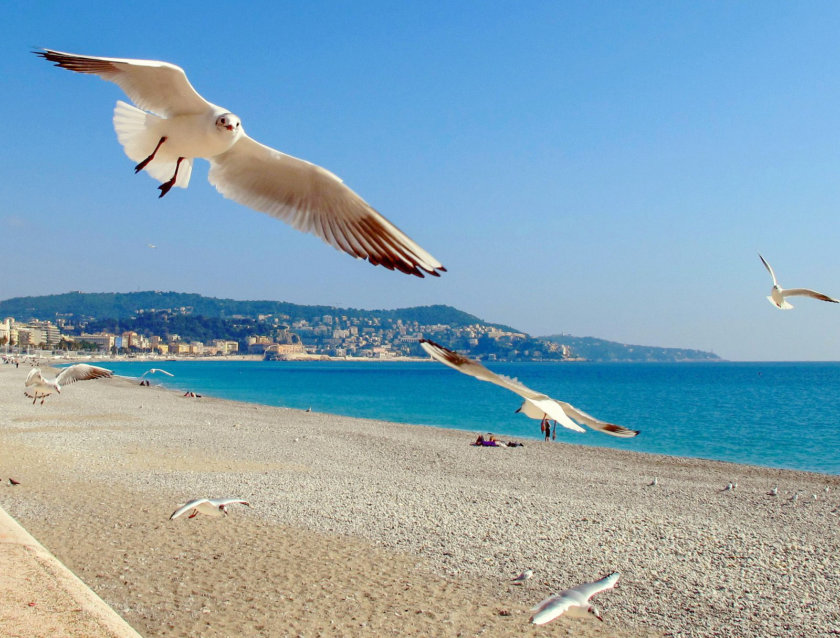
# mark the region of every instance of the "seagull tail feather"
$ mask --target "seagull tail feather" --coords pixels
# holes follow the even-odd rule
[[[164,119],[144,111],[122,101],[117,101],[114,111],[113,124],[119,141],[128,157],[135,162],[143,162],[155,151],[161,139],[160,124]],[[175,172],[177,158],[167,154],[164,142],[154,159],[146,164],[143,170],[160,183],[168,181]],[[186,158],[180,165],[175,186],[187,188],[191,175],[192,158]]]

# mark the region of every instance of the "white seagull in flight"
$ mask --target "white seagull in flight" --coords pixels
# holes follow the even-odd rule
[[[172,377],[176,376],[169,372],[162,369],[155,368],[151,368],[145,372],[139,377],[142,379],[148,374],[162,373],[163,374]]]
[[[821,293],[808,289],[801,288],[787,289],[782,288],[778,283],[776,276],[772,268],[766,260],[759,254],[760,259],[772,277],[773,285],[770,296],[767,297],[768,301],[779,309],[786,310],[794,308],[791,304],[787,302],[785,298],[791,296],[806,296],[827,302],[840,303],[840,300],[835,299]]]
[[[213,499],[204,498],[193,500],[181,506],[170,516],[170,520],[177,518],[187,512],[191,512],[188,518],[193,518],[199,513],[212,517],[222,517],[228,515],[227,506],[231,504],[242,504],[250,507],[250,504],[245,500],[233,498],[215,498]]]
[[[210,162],[209,181],[222,195],[239,203],[287,222],[300,231],[312,233],[337,249],[376,265],[422,277],[426,273],[435,276],[446,270],[441,263],[386,219],[332,173],[314,164],[285,154],[255,141],[245,133],[238,116],[207,101],[196,92],[180,67],[163,61],[86,56],[46,49],[34,53],[60,67],[81,73],[94,74],[119,86],[139,109],[121,101],[117,101],[113,121],[118,139],[128,157],[137,163],[135,173],[144,170],[160,183],[161,198],[174,186],[187,188],[194,158],[205,158]]]
[[[433,359],[463,373],[500,386],[513,391],[525,400],[517,411],[531,418],[544,421],[550,419],[571,430],[584,433],[586,430],[574,421],[582,423],[593,429],[613,436],[628,438],[638,435],[639,431],[629,429],[619,425],[601,421],[565,402],[556,400],[544,394],[531,390],[516,380],[492,372],[479,363],[429,340],[421,339],[420,345]]]
[[[613,573],[595,582],[582,584],[570,589],[561,592],[544,600],[530,610],[535,612],[531,619],[532,624],[542,625],[550,622],[566,612],[571,616],[585,617],[590,613],[603,622],[601,614],[595,607],[589,604],[589,599],[598,593],[615,587],[619,577],[619,573]]]
[[[85,364],[76,364],[63,369],[56,377],[49,379],[45,378],[38,367],[33,368],[29,373],[25,381],[25,389],[24,394],[28,397],[33,399],[33,406],[40,397],[42,405],[47,396],[54,392],[61,393],[61,387],[75,382],[113,376],[113,371],[104,368]]]

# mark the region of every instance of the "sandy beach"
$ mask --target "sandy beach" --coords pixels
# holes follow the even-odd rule
[[[22,396],[27,367],[0,366],[0,505],[144,636],[810,636],[840,633],[840,477],[531,441],[521,448],[474,448],[468,433],[179,395],[119,378],[76,383],[37,406]],[[605,620],[562,618],[540,628],[529,624],[529,608],[550,594],[614,571],[622,573],[618,588],[595,597]],[[180,503],[203,496],[248,499],[253,507],[232,506],[228,518],[167,519]],[[522,587],[507,580],[527,567],[536,575]]]

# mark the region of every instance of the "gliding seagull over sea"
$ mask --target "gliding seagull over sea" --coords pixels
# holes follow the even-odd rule
[[[139,377],[142,379],[148,374],[161,373],[170,377],[174,377],[175,375],[165,370],[156,368],[151,368],[145,372]]]
[[[759,254],[760,259],[772,277],[773,283],[773,287],[771,291],[771,295],[767,297],[768,301],[779,309],[788,310],[794,307],[784,299],[788,296],[808,296],[823,301],[835,303],[840,303],[840,300],[835,299],[821,293],[808,289],[801,288],[789,289],[784,289],[779,285],[774,272],[772,268],[766,260]]]
[[[433,359],[463,373],[500,386],[512,391],[521,396],[525,400],[517,411],[531,418],[539,420],[551,419],[569,429],[579,432],[586,431],[574,421],[578,421],[596,430],[613,436],[628,438],[638,435],[639,431],[629,429],[619,425],[601,421],[565,402],[556,400],[544,394],[534,391],[515,380],[492,372],[479,363],[429,340],[421,339],[420,345]]]
[[[101,367],[84,364],[76,364],[63,369],[54,379],[48,379],[43,376],[39,368],[33,368],[29,373],[25,381],[25,395],[33,399],[33,406],[40,397],[42,405],[47,396],[54,392],[61,393],[61,386],[75,382],[100,378],[113,377],[112,371]]]
[[[539,625],[546,624],[568,611],[570,616],[586,617],[589,612],[603,622],[600,612],[593,606],[589,604],[589,599],[596,594],[614,587],[619,579],[619,573],[613,573],[595,582],[582,584],[570,589],[561,592],[542,601],[532,609],[534,613],[530,622]]]
[[[314,234],[335,248],[376,265],[423,277],[423,271],[434,276],[446,270],[441,263],[387,220],[332,173],[314,164],[285,154],[255,141],[245,133],[238,116],[207,101],[196,92],[180,67],[161,61],[87,56],[44,49],[35,53],[60,67],[81,73],[93,74],[117,84],[139,108],[118,100],[114,113],[114,128],[127,156],[138,163],[134,172],[144,171],[163,184],[158,187],[162,198],[174,186],[187,188],[194,158],[201,157],[210,161],[209,181],[223,196],[287,222],[296,229]]]

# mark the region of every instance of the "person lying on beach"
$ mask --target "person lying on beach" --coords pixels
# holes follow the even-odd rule
[[[500,445],[500,444],[493,435],[488,433],[487,438],[480,434],[478,435],[476,440],[470,445],[477,446],[496,447]]]

